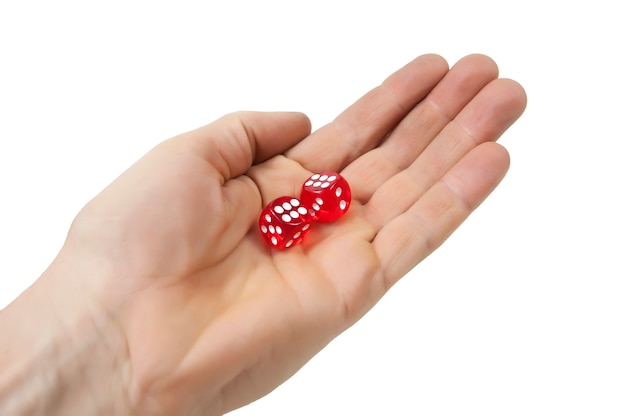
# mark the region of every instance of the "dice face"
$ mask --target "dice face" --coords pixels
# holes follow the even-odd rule
[[[286,249],[294,246],[300,243],[306,236],[309,232],[313,219],[308,209],[303,206],[301,202],[296,198],[284,196],[276,199],[267,205],[263,210],[259,218],[259,227],[261,234],[268,245],[280,249]]]
[[[300,199],[302,204],[310,209],[315,221],[326,222],[334,221],[346,213],[351,203],[351,191],[347,181],[340,174],[333,172],[323,172],[312,175],[303,185]]]

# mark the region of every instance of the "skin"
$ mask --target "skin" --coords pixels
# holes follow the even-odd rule
[[[310,121],[301,113],[235,113],[159,144],[86,205],[73,222],[61,252],[37,282],[0,313],[0,412],[60,414],[217,415],[233,410],[268,393],[294,373],[330,341],[358,320],[406,273],[439,246],[495,188],[507,171],[510,156],[495,140],[523,113],[527,99],[521,86],[512,80],[499,79],[497,66],[488,56],[468,55],[450,69],[442,57],[426,54],[406,65],[343,112],[333,122],[310,134]],[[260,238],[256,225],[262,206],[281,195],[299,195],[301,184],[312,172],[339,171],[351,184],[353,199],[349,213],[336,222],[316,225],[303,244],[282,252],[270,249]]]

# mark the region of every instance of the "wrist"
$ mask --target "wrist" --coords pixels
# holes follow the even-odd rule
[[[126,384],[128,372],[125,340],[110,312],[99,307],[87,283],[91,276],[82,275],[76,266],[64,261],[61,254],[36,282],[0,313],[0,414],[64,414],[129,414],[126,397]]]

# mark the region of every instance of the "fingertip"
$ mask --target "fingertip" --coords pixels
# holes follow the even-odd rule
[[[449,64],[445,58],[438,54],[432,53],[428,53],[421,55],[416,58],[404,67],[418,64],[420,65],[427,66],[434,69],[436,68],[439,72],[445,72],[449,70]]]
[[[309,117],[305,113],[299,112],[288,112],[287,114],[291,115],[294,119],[296,121],[300,124],[300,129],[303,133],[303,137],[310,135],[312,131],[312,123]]]
[[[393,93],[398,105],[402,108],[405,113],[411,110],[445,75],[449,69],[448,63],[442,56],[435,54],[426,54],[417,57],[403,67],[392,74],[383,82]]]
[[[491,95],[498,98],[501,103],[497,106],[497,110],[500,114],[501,119],[505,124],[507,129],[509,127],[522,115],[526,108],[527,104],[527,96],[523,87],[517,82],[511,79],[505,78],[499,78],[493,82],[488,86],[494,88]]]
[[[507,150],[500,144],[493,142],[487,142],[477,146],[473,149],[464,157],[457,164],[442,180],[451,191],[457,196],[460,201],[464,201],[469,211],[476,209],[489,194],[495,189],[505,176],[510,166],[510,156]]]
[[[506,78],[501,78],[500,81],[502,84],[506,86],[513,100],[517,103],[517,107],[519,108],[519,113],[518,118],[526,108],[528,100],[528,97],[525,88],[518,82],[512,79]]]
[[[243,111],[229,114],[225,117],[231,120],[231,125],[235,125],[240,124],[244,129],[254,148],[254,159],[253,163],[259,163],[284,152],[312,133],[311,132],[311,122],[307,115],[301,112],[290,112],[286,111],[266,112]]]
[[[292,147],[311,134],[312,125],[310,120],[307,115],[301,112],[276,112],[272,113],[257,113],[264,114],[267,118],[268,114],[273,119],[271,124],[266,124],[268,131],[264,132],[262,140],[257,140],[257,150],[255,159],[255,163],[260,163],[274,156],[285,152]]]
[[[388,76],[385,80],[386,81],[395,77],[399,74],[408,73],[412,72],[416,67],[420,67],[424,66],[436,68],[437,67],[441,68],[446,72],[449,68],[448,62],[440,55],[433,53],[427,53],[418,56],[413,59],[402,67],[394,72]]]
[[[481,70],[482,72],[487,73],[493,78],[497,78],[499,74],[499,68],[497,64],[494,59],[487,55],[479,53],[472,53],[474,54],[469,54],[460,59],[453,67],[462,66],[468,66],[476,68]]]
[[[446,65],[444,66],[449,66],[445,58],[438,54],[434,53],[426,53],[421,55],[416,59],[430,60],[437,63],[444,64]]]
[[[455,122],[474,138],[476,143],[481,143],[487,141],[496,141],[523,113],[526,106],[526,97],[524,89],[516,82],[512,80],[499,78],[491,81],[481,89],[455,118]]]
[[[484,152],[484,157],[489,160],[492,160],[493,168],[496,173],[499,172],[500,174],[500,178],[498,182],[504,177],[508,170],[510,166],[511,160],[510,154],[506,148],[500,144],[496,142],[487,142],[482,145],[480,151]]]
[[[506,173],[510,165],[510,155],[507,149],[497,142],[486,142],[471,150],[466,157],[467,159],[468,166],[472,165],[477,166],[476,173],[484,177],[490,177],[497,178],[498,183]]]

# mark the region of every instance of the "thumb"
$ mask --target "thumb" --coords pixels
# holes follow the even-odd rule
[[[294,112],[237,112],[225,116],[210,124],[176,137],[172,140],[196,153],[212,165],[223,178],[223,182],[243,174],[254,164],[261,162],[273,156],[284,152],[310,134],[311,128],[310,122],[305,114]]]

